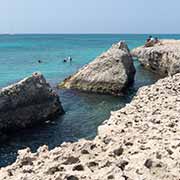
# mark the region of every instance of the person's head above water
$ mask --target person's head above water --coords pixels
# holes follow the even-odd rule
[[[69,61],[72,61],[72,57],[70,55],[68,58]]]
[[[42,63],[42,61],[40,60],[38,60],[38,63]]]

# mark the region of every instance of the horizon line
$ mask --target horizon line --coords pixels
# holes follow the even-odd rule
[[[180,33],[37,33],[39,32],[35,33],[34,32],[30,33],[0,33],[0,35],[180,35]]]

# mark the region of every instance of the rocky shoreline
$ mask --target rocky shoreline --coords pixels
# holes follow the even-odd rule
[[[19,82],[4,88],[0,89],[0,133],[6,133],[18,130],[24,128],[29,127],[44,121],[49,120],[59,115],[64,113],[59,97],[52,89],[45,79],[42,74],[38,73],[34,73],[33,75],[24,79]]]
[[[84,180],[106,180],[110,179],[121,180],[134,180],[143,179],[150,180],[154,179],[159,180],[178,180],[180,176],[180,138],[179,122],[180,112],[180,73],[173,76],[165,78],[150,86],[146,86],[141,88],[130,104],[118,111],[112,113],[110,119],[106,121],[98,129],[98,134],[94,140],[90,141],[83,139],[75,143],[63,143],[61,146],[49,151],[47,146],[40,147],[36,153],[31,153],[29,148],[19,151],[19,155],[15,163],[5,168],[0,168],[0,179],[5,180]]]
[[[147,68],[164,77],[170,76],[160,80],[153,85],[140,88],[137,94],[130,103],[120,110],[115,112],[111,112],[111,117],[98,127],[98,133],[94,140],[88,140],[82,139],[74,143],[64,143],[60,146],[52,150],[48,150],[48,146],[43,146],[38,149],[36,153],[32,153],[30,149],[19,150],[16,162],[9,166],[0,169],[0,180],[100,180],[170,180],[179,180],[180,174],[180,132],[179,128],[180,108],[180,51],[180,41],[174,40],[162,40],[152,47],[141,47],[134,49],[131,53],[125,43],[119,43],[114,45],[106,52],[97,58],[91,63],[81,69],[75,74],[66,79],[61,85],[62,87],[99,93],[106,93],[115,95],[119,95],[134,79],[135,70],[133,64],[131,55],[138,58],[141,64]],[[0,95],[0,130],[9,125],[9,127],[20,128],[28,126],[38,120],[46,119],[59,113],[63,113],[63,109],[57,96],[46,82],[42,75],[36,74],[31,77],[24,80],[14,85],[1,90]],[[8,104],[3,102],[15,102],[8,105],[10,111],[14,110],[15,118],[12,113],[8,113],[9,120],[7,124],[2,121],[4,115],[3,109]],[[25,109],[33,108],[33,115],[24,113],[23,105]],[[27,121],[22,123],[21,118],[18,119],[19,115],[24,115]],[[105,75],[110,77],[106,83],[104,80]],[[4,96],[11,99],[4,101]],[[24,86],[25,88],[25,94],[29,96],[24,96]],[[35,113],[37,118],[32,118]],[[22,111],[15,111],[22,108]],[[89,78],[94,80],[89,82]],[[44,103],[49,105],[44,107]],[[49,113],[42,114],[44,111]],[[39,104],[43,105],[38,108]],[[110,83],[112,80],[114,84]]]
[[[151,47],[147,47],[143,46],[136,48],[131,51],[132,56],[137,57],[140,63],[146,68],[162,76],[163,77],[165,77],[169,75],[173,75],[180,72],[180,40],[160,40],[160,42],[156,44]]]

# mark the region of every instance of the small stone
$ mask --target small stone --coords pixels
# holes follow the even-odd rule
[[[150,169],[152,167],[153,161],[151,159],[147,159],[144,164],[146,167]]]
[[[73,167],[73,171],[83,171],[84,169],[84,167],[80,164],[81,165],[77,165]]]
[[[131,142],[125,142],[125,144],[124,142],[125,146],[133,146],[133,143]]]
[[[114,179],[114,176],[112,175],[110,175],[109,174],[108,179]]]
[[[119,156],[123,154],[123,148],[121,147],[118,148],[113,151],[113,153],[117,156]]]
[[[49,167],[46,172],[46,174],[52,175],[56,172],[60,170],[59,169],[57,165],[55,166]]]
[[[70,176],[69,177],[68,175],[67,180],[78,180],[80,179],[73,175]]]
[[[8,176],[13,176],[12,170],[10,169],[7,170]]]
[[[172,122],[167,125],[172,128],[175,127],[175,123]]]
[[[170,156],[171,154],[172,156],[173,152],[171,149],[167,148],[166,149],[166,150]]]
[[[163,158],[162,157],[162,156],[158,151],[156,154],[156,158],[159,159]]]
[[[98,163],[94,161],[90,162],[86,165],[89,167],[99,166],[98,165]]]
[[[80,162],[79,158],[71,156],[67,158],[66,161],[63,162],[63,164],[67,165],[74,164]]]
[[[86,150],[84,148],[81,152],[81,154],[88,154],[90,153]]]
[[[120,160],[120,162],[116,165],[122,170],[126,169],[125,168],[125,166],[126,166],[130,163],[128,161],[124,160]]]
[[[92,145],[91,145],[90,149],[92,150],[96,148],[96,145],[94,144]]]

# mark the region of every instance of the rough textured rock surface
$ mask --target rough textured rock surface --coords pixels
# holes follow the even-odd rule
[[[68,78],[64,80],[64,82],[60,84],[60,87],[62,87],[70,89],[75,89],[92,92],[118,95],[122,93],[123,90],[133,82],[135,73],[135,69],[133,63],[133,61],[128,48],[126,44],[123,42],[118,42],[120,43],[114,45],[106,52],[102,54],[89,64],[80,69],[78,72]]]
[[[141,64],[145,66],[147,68],[159,74],[163,77],[170,75],[173,75],[180,72],[180,40],[161,40],[160,43],[157,44],[152,47],[144,47],[144,46],[133,49],[131,53],[132,55],[133,56],[138,58]]]
[[[5,132],[27,127],[39,122],[47,119],[52,118],[58,114],[63,113],[63,110],[57,94],[52,90],[50,86],[42,75],[38,73],[34,73],[32,76],[28,77],[17,83],[1,89],[0,92],[0,132]]]
[[[118,111],[113,112],[109,120],[105,121],[103,125],[99,127],[97,137],[91,141],[84,140],[74,143],[65,143],[58,147],[50,151],[46,146],[40,147],[36,153],[31,153],[30,149],[23,150],[19,151],[19,155],[15,163],[5,168],[1,168],[0,173],[0,179],[3,180],[86,180],[107,180],[111,179],[120,180],[179,180],[180,174],[180,93],[180,73],[176,75],[160,80],[154,85],[144,87],[139,90],[136,96],[130,104]]]

